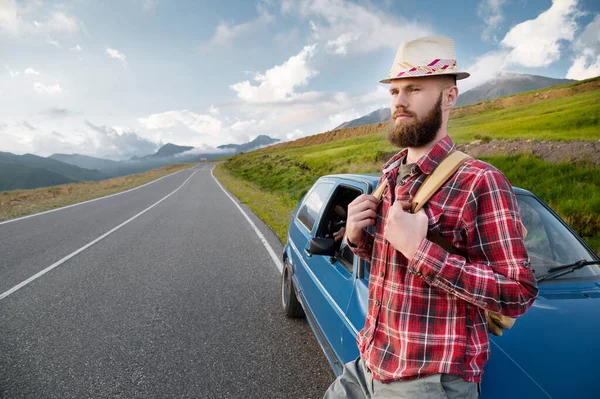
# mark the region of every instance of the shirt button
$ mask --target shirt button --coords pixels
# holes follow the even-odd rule
[[[423,277],[423,274],[421,272],[417,272],[416,275],[421,278]]]
[[[384,272],[382,270],[379,274],[379,276],[384,276]]]
[[[377,299],[375,302],[376,307],[377,306],[379,306],[379,302]]]

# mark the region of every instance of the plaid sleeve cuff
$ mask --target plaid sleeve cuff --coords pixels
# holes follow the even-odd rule
[[[370,233],[365,230],[363,234],[362,238],[359,243],[353,243],[348,240],[346,240],[351,250],[354,254],[367,261],[370,262],[372,254],[374,240],[374,236]]]
[[[430,284],[434,283],[437,277],[446,263],[449,253],[438,245],[423,237],[415,254],[408,264],[408,270],[424,280]]]

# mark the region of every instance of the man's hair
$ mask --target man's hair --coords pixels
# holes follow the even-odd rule
[[[442,75],[444,76],[439,76],[441,79],[441,85],[443,89],[450,87],[455,86],[457,81],[456,76],[457,75]]]

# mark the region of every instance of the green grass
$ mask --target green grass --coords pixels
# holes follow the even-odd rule
[[[456,142],[461,143],[473,141],[475,135],[491,136],[496,139],[518,140],[523,139],[562,141],[582,140],[587,141],[595,141],[600,139],[600,91],[596,90],[576,94],[571,96],[532,104],[503,109],[488,110],[475,115],[467,116],[450,120],[448,128]]]
[[[299,200],[320,176],[333,173],[380,173],[381,162],[375,160],[378,154],[386,153],[388,148],[379,149],[370,143],[367,136],[352,140],[353,151],[347,153],[343,151],[343,142],[336,142],[334,148],[330,145],[326,145],[249,154],[243,158],[220,165],[216,170],[222,169],[227,171],[230,179],[236,178],[224,184],[271,226],[280,239],[284,242],[290,215]],[[503,171],[513,185],[532,191],[553,208],[596,252],[600,254],[600,166],[587,163],[573,164],[568,163],[552,164],[530,156],[505,156],[480,158]],[[269,212],[267,217],[265,210],[252,206],[252,197],[260,196],[264,192],[276,200],[278,212]],[[236,185],[241,186],[242,182],[246,184],[246,192],[236,192]],[[336,157],[331,159],[333,153]]]
[[[216,178],[243,203],[249,206],[276,234],[281,241],[284,242],[293,211],[295,209],[296,203],[288,198],[258,189],[256,185],[249,182],[237,179],[221,164],[217,164],[213,172]]]
[[[490,163],[502,171],[513,185],[526,189],[536,194],[564,219],[593,249],[596,253],[600,254],[600,166],[587,163],[572,164],[570,163],[552,164],[531,156],[513,156],[509,157],[489,157],[480,159]]]

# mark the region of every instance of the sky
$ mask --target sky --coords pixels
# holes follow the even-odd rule
[[[442,35],[454,38],[458,69],[471,73],[471,77],[457,84],[462,93],[502,73],[514,72],[580,80],[600,75],[600,3],[596,0],[479,0],[449,1],[383,0],[359,1],[325,0],[194,1],[190,0],[74,0],[68,1],[0,0],[0,151],[48,156],[54,153],[75,153],[118,160],[153,153],[163,144],[187,145],[210,151],[221,144],[241,144],[264,134],[286,141],[323,132],[389,104],[387,85],[378,82],[387,76],[400,43],[423,36]]]

